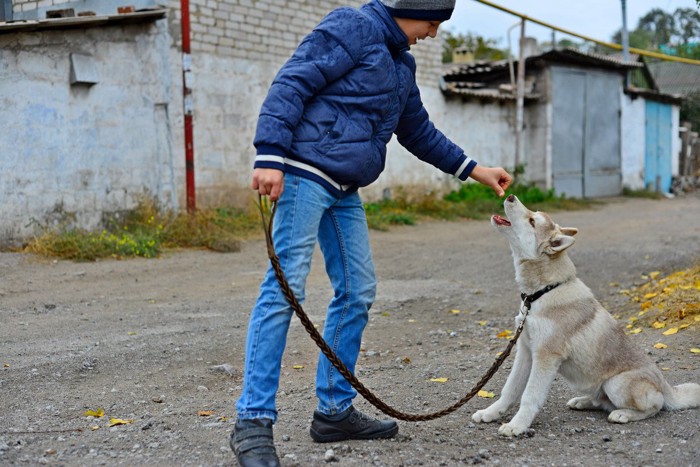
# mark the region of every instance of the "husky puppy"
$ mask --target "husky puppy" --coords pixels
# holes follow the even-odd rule
[[[515,326],[521,323],[525,307],[530,308],[527,321],[516,346],[516,354],[512,370],[506,381],[500,399],[487,408],[472,414],[475,422],[495,422],[520,399],[520,407],[514,417],[500,427],[499,433],[506,436],[516,436],[526,431],[543,405],[555,377],[559,372],[581,396],[568,400],[568,407],[577,410],[599,409],[609,411],[608,421],[620,424],[652,417],[661,410],[696,408],[700,406],[700,384],[688,383],[672,387],[649,357],[632,343],[619,325],[595,298],[590,289],[576,277],[576,270],[566,251],[573,243],[577,229],[560,227],[546,213],[529,211],[513,194],[503,202],[507,219],[494,214],[491,224],[508,239],[514,260],[516,281],[522,293],[523,302]]]

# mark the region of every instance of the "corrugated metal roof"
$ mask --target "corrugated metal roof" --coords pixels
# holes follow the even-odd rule
[[[689,64],[674,62],[656,62],[647,64],[660,91],[665,93],[678,94],[685,96],[691,93],[700,91],[700,66]]]

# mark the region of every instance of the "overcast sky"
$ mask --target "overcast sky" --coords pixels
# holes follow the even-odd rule
[[[531,17],[598,40],[609,41],[622,24],[621,0],[580,0],[576,1],[554,0],[490,0],[491,2]],[[443,27],[454,33],[474,33],[488,39],[500,39],[499,47],[507,47],[507,31],[509,27],[518,22],[519,18],[472,0],[456,0],[456,7],[453,16]],[[627,23],[630,30],[635,28],[639,19],[655,7],[671,13],[678,8],[697,8],[696,0],[627,0]],[[551,40],[551,31],[547,28],[528,22],[526,26],[526,35],[538,38],[539,42]],[[511,32],[511,40],[516,44],[519,33],[519,28]],[[556,40],[568,37],[578,42],[579,39],[557,33]]]

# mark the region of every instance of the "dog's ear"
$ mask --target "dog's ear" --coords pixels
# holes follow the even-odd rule
[[[560,252],[565,250],[571,246],[575,241],[574,236],[566,235],[557,235],[550,240],[549,248],[554,252]]]
[[[576,235],[578,233],[578,229],[577,228],[569,227],[560,227],[560,231],[565,235],[572,236]]]

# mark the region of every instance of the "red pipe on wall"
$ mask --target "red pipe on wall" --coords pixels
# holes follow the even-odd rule
[[[189,0],[181,0],[181,21],[182,43],[183,88],[184,133],[185,139],[185,157],[186,179],[186,201],[187,211],[191,213],[196,210],[195,180],[194,155],[193,128],[193,112],[192,91],[191,87],[192,81],[192,67],[190,51],[190,21]]]

